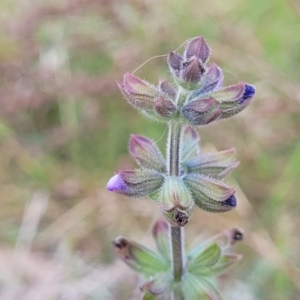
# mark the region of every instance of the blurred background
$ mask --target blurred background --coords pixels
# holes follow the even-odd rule
[[[163,150],[166,139],[166,125],[154,123],[142,117],[124,100],[115,83],[127,71],[131,72],[152,56],[165,54],[177,48],[188,38],[203,35],[213,50],[212,60],[223,68],[226,86],[243,80],[256,86],[257,95],[253,104],[235,118],[213,124],[200,130],[203,152],[213,149],[224,150],[235,145],[241,165],[227,181],[236,187],[240,205],[235,211],[220,215],[210,214],[197,209],[186,229],[186,241],[188,249],[198,241],[226,229],[237,227],[245,231],[245,240],[236,246],[236,251],[245,257],[231,272],[220,279],[220,287],[227,300],[244,299],[300,299],[300,217],[299,187],[300,173],[300,2],[296,0],[278,0],[268,1],[254,0],[212,1],[186,0],[134,0],[130,1],[112,0],[43,0],[0,0],[0,277],[0,298],[4,300],[17,299],[74,300],[83,299],[116,300],[139,299],[139,277],[113,255],[111,241],[120,234],[152,247],[151,227],[160,214],[156,204],[142,199],[130,199],[107,192],[105,188],[107,181],[117,169],[135,167],[134,161],[127,155],[127,146],[130,133],[146,135],[158,142]],[[159,79],[171,79],[164,56],[152,60],[137,71],[136,75],[157,84]]]

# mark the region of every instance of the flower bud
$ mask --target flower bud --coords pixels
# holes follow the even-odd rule
[[[210,98],[202,99],[191,102],[182,107],[182,115],[193,125],[205,125],[219,118],[221,114],[221,111],[219,107],[219,103],[214,99],[211,96]]]
[[[222,86],[224,76],[222,71],[214,62],[208,69],[206,74],[204,74],[203,79],[204,83],[200,90],[199,89],[198,93],[207,93],[212,92],[218,89]]]
[[[205,69],[201,62],[200,63],[198,59],[194,56],[189,59],[189,60],[182,63],[181,76],[181,80],[185,82],[186,83],[191,84],[194,88],[193,84],[197,84],[201,82],[200,81],[205,71]]]
[[[243,96],[245,88],[245,84],[242,82],[239,84],[227,87],[210,94],[210,96],[220,103],[220,105],[221,109],[225,109],[230,108],[238,103]]]
[[[124,76],[124,86],[127,92],[133,95],[140,95],[141,97],[148,98],[152,98],[152,99],[157,96],[158,92],[156,88],[152,85],[145,81],[140,79],[139,78],[134,76],[127,72]]]
[[[112,177],[107,184],[107,190],[112,191],[131,197],[140,197],[147,196],[159,189],[164,181],[164,176],[158,172],[152,170],[144,169],[139,169],[135,170],[122,170]]]
[[[194,202],[190,193],[186,186],[184,184],[181,178],[177,177],[167,177],[161,189],[160,198],[159,198],[161,210],[171,224],[179,226],[183,226],[187,223],[193,207]]]
[[[197,58],[201,60],[202,63],[204,63],[208,60],[210,53],[210,49],[208,45],[202,36],[198,36],[200,37],[193,38],[188,41],[184,52],[184,57],[187,59],[191,58],[192,56],[196,56]]]
[[[162,272],[166,272],[168,269],[168,265],[166,261],[155,253],[149,249],[139,244],[124,237],[118,237],[113,241],[114,251],[117,256],[122,260],[131,268],[148,276],[152,276]]]
[[[236,154],[234,148],[228,150],[212,153],[207,153],[196,156],[187,161],[184,165],[188,173],[196,173],[204,175],[207,175],[211,177],[216,177],[220,179],[223,178],[231,172],[237,167],[239,163],[236,159]]]
[[[175,113],[177,109],[175,105],[172,101],[168,100],[163,97],[159,97],[155,100],[154,107],[155,109],[158,114],[162,117],[167,118],[171,118]]]
[[[159,82],[159,87],[161,91],[161,92],[165,93],[170,99],[175,100],[176,96],[176,90],[166,81],[168,80],[163,80]]]
[[[248,84],[242,83],[222,89],[212,93],[209,95],[213,98],[218,102],[221,110],[220,119],[228,118],[235,115],[244,109],[250,104],[253,97],[255,93],[255,88]]]
[[[184,182],[191,192],[194,200],[195,204],[204,210],[211,212],[225,212],[230,210],[236,206],[237,201],[234,195],[235,190],[222,182],[218,180],[214,179],[198,174],[188,174],[183,178]]]
[[[170,52],[167,59],[168,65],[172,73],[177,77],[179,77],[179,74],[181,69],[181,65],[183,60],[182,56],[174,52]]]
[[[140,166],[149,169],[153,169],[159,171],[164,171],[166,163],[164,158],[161,152],[157,146],[156,143],[147,138],[143,136],[135,135],[132,134],[130,138],[129,145],[129,151],[130,153]]]
[[[138,109],[147,110],[153,110],[154,100],[159,94],[158,90],[152,85],[147,82],[140,79],[134,76],[129,73],[125,73],[123,83],[117,82],[119,88],[123,95],[131,105]]]

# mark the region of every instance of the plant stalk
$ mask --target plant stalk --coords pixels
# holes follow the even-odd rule
[[[176,122],[170,122],[168,125],[169,132],[168,139],[167,156],[168,174],[171,176],[178,176],[180,171],[180,151],[181,129],[181,124]],[[184,259],[183,234],[183,228],[178,226],[179,227],[171,226],[170,224],[170,235],[171,255],[173,272],[174,282],[180,282],[182,279]],[[174,300],[184,300],[182,293],[180,288],[175,292],[174,290],[173,297]]]

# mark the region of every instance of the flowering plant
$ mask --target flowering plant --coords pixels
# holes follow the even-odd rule
[[[209,65],[210,48],[202,36],[187,40],[183,56],[172,51],[168,56],[168,65],[173,77],[174,85],[164,80],[155,86],[129,73],[125,74],[123,81],[117,83],[126,100],[141,113],[153,120],[167,123],[169,131],[165,158],[154,141],[144,136],[132,135],[129,142],[129,152],[141,168],[133,170],[121,170],[108,181],[107,189],[131,197],[146,197],[158,203],[165,220],[159,220],[154,226],[153,232],[159,255],[141,245],[123,237],[117,238],[114,242],[114,248],[117,256],[134,269],[145,275],[146,281],[142,288],[144,292],[144,299],[169,299],[170,295],[175,299],[199,299],[206,294],[212,299],[222,299],[215,283],[215,276],[226,270],[239,260],[241,256],[230,253],[233,243],[242,238],[242,233],[237,230],[225,231],[197,247],[185,256],[182,238],[182,227],[187,224],[195,205],[206,211],[217,213],[229,211],[237,205],[235,190],[221,180],[240,164],[236,159],[234,148],[214,153],[201,153],[199,145],[200,138],[194,127],[206,125],[214,121],[231,117],[245,109],[252,101],[255,91],[252,85],[243,82],[227,87],[223,87],[223,74],[221,68],[213,63]]]

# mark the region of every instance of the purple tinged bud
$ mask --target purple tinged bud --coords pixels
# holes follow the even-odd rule
[[[254,86],[247,84],[245,84],[245,88],[244,93],[241,100],[240,99],[239,104],[242,104],[247,100],[253,97],[255,93],[255,89]]]
[[[184,54],[184,57],[187,59],[192,58],[190,57],[195,56],[203,62],[201,63],[205,63],[208,59],[210,54],[210,49],[208,45],[202,36],[201,36],[189,40],[186,46]]]
[[[199,83],[205,71],[205,69],[201,62],[200,63],[198,59],[196,56],[192,56],[188,61],[183,62],[182,66],[181,75],[181,80],[187,83],[195,84]]]
[[[214,62],[209,68],[203,78],[204,84],[197,92],[197,94],[203,93],[207,93],[212,92],[218,89],[222,86],[224,76],[222,71]]]
[[[231,210],[234,206],[234,201],[235,197],[230,197],[234,194],[235,190],[222,182],[218,180],[214,179],[198,174],[187,174],[184,179],[186,185],[192,193],[193,199],[196,205],[206,211],[213,212],[225,212]],[[235,204],[236,206],[236,199]]]
[[[129,73],[124,74],[124,79],[122,83],[117,81],[118,86],[123,95],[130,104],[143,112],[148,112],[154,110],[154,99],[159,96],[159,92],[157,88],[149,83],[134,76]]]
[[[168,80],[162,80],[159,84],[159,86],[160,90],[168,96],[173,100],[175,100],[176,96],[176,90],[172,87],[173,86],[166,81]]]
[[[155,100],[154,107],[155,109],[158,114],[162,117],[166,118],[170,118],[173,116],[177,109],[174,103],[171,101],[163,97],[159,97]]]
[[[182,56],[174,52],[170,52],[170,54],[168,56],[168,64],[170,69],[174,75],[179,76],[179,73],[181,69],[181,64],[183,60]]]
[[[219,107],[219,104],[215,99],[211,98],[205,98],[207,99],[202,99],[191,102],[184,106],[183,105],[182,111],[182,115],[193,125],[205,125],[219,118],[221,114],[221,111]]]
[[[158,94],[156,88],[145,81],[140,79],[139,78],[134,76],[127,72],[124,76],[124,81],[123,83],[125,88],[128,93],[134,94],[138,94],[143,95],[147,97],[153,98],[154,97]]]
[[[222,113],[220,117],[222,119],[228,118],[233,116],[244,110],[252,101],[253,97],[255,93],[255,88],[251,85],[247,84],[243,84],[243,88],[242,93],[237,96],[239,97],[236,97],[230,100],[222,102],[220,105],[221,109],[222,109]]]
[[[129,141],[129,151],[130,153],[140,166],[150,169],[153,169],[159,171],[165,171],[165,160],[162,154],[156,144],[151,140],[143,136],[135,135],[132,134]]]
[[[207,99],[202,99],[194,101],[189,103],[183,107],[183,111],[187,110],[191,110],[195,111],[196,114],[201,113],[205,113],[214,105],[218,105],[218,101],[217,103],[213,98],[205,98]]]
[[[144,169],[139,169],[135,170],[122,170],[120,171],[110,179],[107,185],[107,189],[124,195],[130,197],[140,197],[147,196],[159,189],[164,181],[164,176],[158,172],[152,170]]]
[[[219,103],[220,101],[221,108],[226,108],[227,106],[231,106],[237,103],[243,96],[245,88],[245,83],[241,82],[239,84],[227,87],[212,93],[210,96],[217,100]]]
[[[107,189],[110,191],[122,191],[127,189],[127,187],[126,185],[119,174],[115,174],[108,182],[107,185]]]
[[[143,111],[153,110],[154,103],[153,99],[150,99],[147,95],[146,97],[143,95],[133,94],[129,93],[127,89],[125,88],[124,84],[117,81],[117,84],[124,97],[125,97],[129,104],[130,104],[134,107]]]

